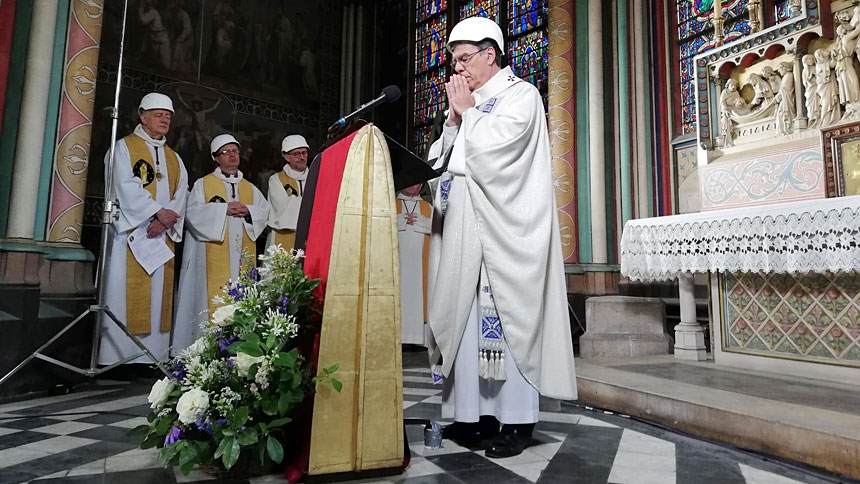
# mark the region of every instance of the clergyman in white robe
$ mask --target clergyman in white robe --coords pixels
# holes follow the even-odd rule
[[[248,205],[249,218],[227,216],[227,203],[208,203],[204,193],[204,177],[196,181],[189,195],[187,207],[187,234],[183,251],[171,352],[174,356],[189,346],[199,336],[201,323],[205,323],[209,319],[208,305],[206,243],[226,241],[229,245],[229,260],[223,262],[229,265],[231,279],[236,280],[239,274],[243,253],[243,231],[253,242],[262,234],[266,226],[269,209],[265,196],[254,186],[254,200],[252,205]],[[225,202],[237,201],[239,197],[238,190],[233,190],[231,185],[237,185],[244,177],[240,170],[236,176],[226,177],[219,167],[212,173],[224,183],[227,195]]]
[[[495,416],[502,424],[525,424],[538,422],[539,394],[561,399],[575,399],[577,395],[560,236],[552,180],[550,149],[542,100],[536,88],[514,76],[506,66],[471,93],[475,105],[462,112],[460,125],[446,127],[430,152],[441,154],[434,168],[441,169],[447,158],[447,166],[435,192],[433,230],[431,234],[429,316],[433,337],[431,363],[436,377],[444,378],[443,417],[462,422],[475,422],[483,415]]]
[[[119,203],[119,217],[112,225],[108,237],[107,263],[105,267],[105,303],[123,324],[127,324],[126,302],[127,290],[126,274],[128,234],[139,227],[150,224],[157,211],[166,208],[179,214],[179,219],[171,228],[158,236],[162,240],[167,236],[176,243],[182,240],[188,184],[187,173],[179,155],[179,176],[175,192],[171,195],[169,173],[164,167],[160,169],[161,177],[154,177],[152,183],[156,183],[156,195],[154,199],[144,187],[142,181],[133,172],[129,150],[124,138],[115,143],[115,160],[112,171],[112,194],[108,194],[108,198],[115,198]],[[167,359],[171,333],[161,331],[163,289],[173,291],[173,280],[164,281],[164,266],[151,273],[150,321],[151,329],[149,333],[136,335],[159,362]],[[141,352],[138,346],[113,322],[105,316],[102,323],[98,360],[100,365],[111,365],[125,358]],[[147,134],[139,123],[132,135],[142,138],[150,152],[151,159],[163,161],[166,138],[154,139]],[[154,363],[148,356],[143,355],[128,362],[144,364]],[[110,163],[106,155],[105,164]]]
[[[403,208],[398,211],[397,221],[400,271],[402,343],[426,346],[425,335],[426,308],[425,303],[426,270],[425,263],[425,247],[431,227],[431,205],[420,196],[421,184],[403,190],[397,196],[398,206]]]

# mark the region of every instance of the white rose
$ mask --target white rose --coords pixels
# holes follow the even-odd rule
[[[164,405],[174,388],[174,382],[168,377],[164,377],[164,378],[155,382],[148,397],[148,401],[151,405],[151,409],[156,409]]]
[[[239,352],[235,357],[231,358],[235,365],[238,374],[243,377],[247,377],[252,365],[263,362],[266,356],[253,357],[245,353]]]
[[[222,306],[215,310],[212,316],[212,322],[219,326],[228,326],[233,323],[232,318],[233,314],[236,310],[236,306],[232,305],[226,305]]]
[[[181,422],[185,424],[192,424],[205,413],[209,405],[209,397],[207,392],[195,387],[182,395],[177,403],[176,409],[178,413],[178,417]]]
[[[196,340],[182,352],[184,357],[190,358],[201,355],[205,350],[207,344],[204,338],[200,338]]]

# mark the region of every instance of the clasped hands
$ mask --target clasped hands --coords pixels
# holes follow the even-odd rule
[[[408,213],[404,215],[406,220],[407,225],[414,225],[415,222],[417,218],[415,213]]]
[[[250,213],[246,205],[240,202],[227,202],[227,210],[226,214],[229,216],[238,217],[245,217]]]
[[[167,230],[171,228],[176,224],[180,217],[178,213],[169,209],[163,208],[158,210],[147,228],[147,237],[152,238],[157,237]]]
[[[475,106],[475,99],[469,88],[466,79],[461,75],[453,73],[449,80],[445,85],[445,88],[450,109],[446,123],[449,126],[456,126],[460,125],[462,120],[461,116],[464,111]]]

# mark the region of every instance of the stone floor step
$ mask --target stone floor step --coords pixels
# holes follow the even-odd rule
[[[860,386],[728,368],[716,365],[712,362],[689,362],[676,360],[668,356],[607,360],[577,360],[579,398],[582,403],[652,421],[683,432],[796,461],[860,480]]]

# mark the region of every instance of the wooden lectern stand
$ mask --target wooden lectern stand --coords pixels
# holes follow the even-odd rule
[[[305,273],[323,279],[318,295],[324,302],[318,368],[339,364],[336,376],[344,385],[340,394],[326,384],[319,384],[315,395],[311,436],[309,475],[356,472],[402,467],[404,454],[399,263],[393,169],[401,173],[405,164],[423,174],[421,180],[433,177],[433,169],[411,154],[424,167],[415,167],[413,161],[405,161],[399,154],[392,164],[392,153],[383,133],[372,124],[366,124],[330,146],[319,156],[306,239]]]

